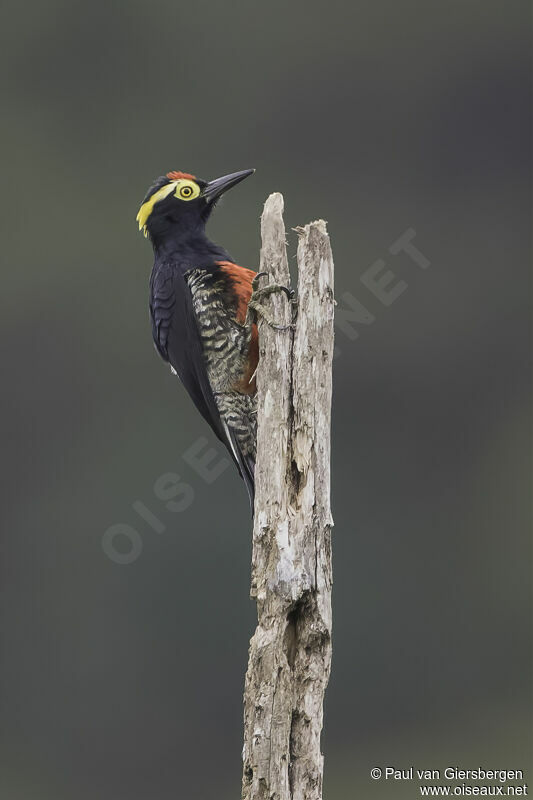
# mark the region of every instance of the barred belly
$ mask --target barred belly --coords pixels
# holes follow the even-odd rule
[[[257,400],[250,381],[247,377],[249,353],[251,340],[251,325],[239,324],[235,318],[233,309],[228,307],[226,281],[215,273],[199,269],[189,271],[186,277],[192,296],[193,306],[200,336],[209,380],[222,420],[233,430],[242,453],[255,459],[256,421]]]

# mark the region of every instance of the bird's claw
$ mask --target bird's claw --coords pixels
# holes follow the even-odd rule
[[[264,271],[260,272],[258,272],[255,276],[252,281],[252,286],[253,294],[259,287],[259,281],[261,277],[265,277],[268,276],[268,273]]]
[[[259,287],[259,279],[262,277],[268,277],[268,273],[263,271],[258,273],[257,273],[252,281],[252,299],[257,299],[254,296],[258,294],[262,297],[278,291],[284,292],[289,300],[294,304],[296,303],[296,290],[292,288],[279,284],[271,284],[261,289]]]
[[[297,305],[296,290],[280,284],[271,284],[261,288],[258,287],[260,277],[269,275],[265,271],[257,273],[252,282],[252,294],[248,306],[249,311],[261,316],[270,327],[276,330],[283,331],[296,328],[294,323],[284,324],[276,323],[272,318],[267,310],[259,301],[264,298],[278,292],[284,292],[294,309]]]

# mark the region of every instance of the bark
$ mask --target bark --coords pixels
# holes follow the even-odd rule
[[[318,800],[322,798],[323,759],[320,744],[323,716],[323,701],[331,665],[331,593],[330,428],[334,312],[332,255],[325,222],[317,221],[298,229],[298,309],[295,331],[278,331],[259,321],[260,360],[257,373],[258,395],[258,430],[251,594],[257,601],[258,625],[251,640],[244,698],[243,800]],[[262,244],[260,269],[269,275],[265,283],[289,284],[290,278],[286,253],[282,195],[273,193],[266,202],[261,222]],[[284,294],[274,294],[265,302],[277,322],[291,322],[291,310]]]

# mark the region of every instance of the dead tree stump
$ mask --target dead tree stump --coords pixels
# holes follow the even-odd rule
[[[298,304],[294,330],[278,331],[259,321],[260,358],[257,374],[258,396],[258,430],[251,594],[257,601],[258,625],[251,640],[244,698],[243,800],[322,800],[323,758],[320,745],[324,696],[330,673],[331,655],[331,593],[330,430],[334,312],[332,252],[324,220],[298,228]],[[290,284],[285,239],[282,195],[275,193],[266,200],[261,222],[262,243],[260,269],[268,273],[268,283]],[[290,323],[292,312],[284,294],[274,294],[267,301],[275,321]]]

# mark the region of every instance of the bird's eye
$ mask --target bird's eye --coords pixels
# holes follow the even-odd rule
[[[191,200],[196,198],[200,193],[200,189],[198,185],[192,181],[188,181],[184,180],[179,182],[177,186],[175,194],[177,198],[184,200]]]

